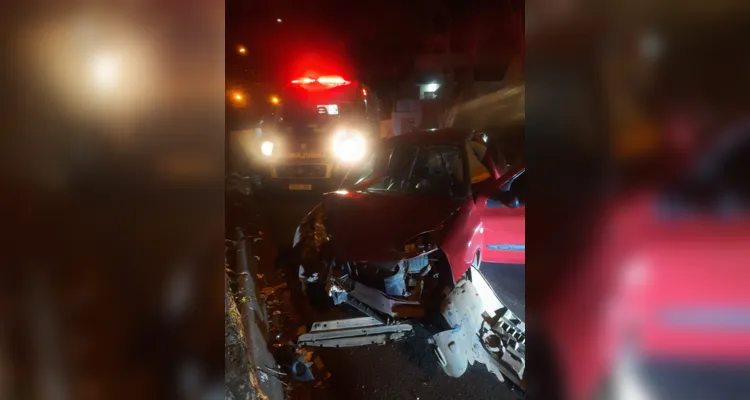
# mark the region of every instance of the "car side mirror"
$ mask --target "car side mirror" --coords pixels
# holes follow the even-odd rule
[[[509,208],[518,208],[521,204],[519,197],[512,191],[498,191],[490,197],[490,199],[498,202]]]

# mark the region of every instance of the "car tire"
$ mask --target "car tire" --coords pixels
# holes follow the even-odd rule
[[[300,281],[303,293],[308,303],[308,305],[318,312],[325,312],[332,306],[332,302],[325,289],[325,285],[320,282],[306,282]]]
[[[440,273],[440,281],[434,289],[433,287],[432,295],[437,297],[432,300],[427,307],[425,315],[422,319],[422,326],[433,334],[446,330],[453,329],[442,314],[442,308],[445,301],[445,297],[454,289],[456,284],[453,280],[452,275],[452,269],[449,264],[446,256],[441,250],[437,254],[439,266],[435,271]]]

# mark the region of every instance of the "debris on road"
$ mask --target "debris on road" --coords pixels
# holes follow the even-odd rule
[[[267,298],[271,296],[276,292],[281,289],[283,289],[287,287],[287,283],[282,283],[278,285],[273,287],[266,287],[262,288],[260,294],[261,298]]]
[[[296,358],[289,368],[291,377],[296,380],[302,382],[310,382],[315,381],[317,386],[321,384],[328,379],[331,375],[326,369],[320,357],[314,354],[314,352],[308,349],[301,348],[296,350]]]
[[[225,271],[232,274],[239,276],[246,276],[249,274],[246,272],[237,272],[228,268],[225,268]]]
[[[411,325],[407,323],[386,325],[372,317],[361,317],[319,322],[314,324],[309,332],[299,336],[298,345],[314,347],[349,347],[376,344],[380,345],[403,339],[414,332]]]
[[[260,369],[267,372],[278,375],[283,376],[287,376],[287,374],[281,371],[278,371],[268,367],[264,366],[260,367],[257,367]]]

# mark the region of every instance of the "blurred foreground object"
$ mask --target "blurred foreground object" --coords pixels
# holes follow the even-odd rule
[[[3,140],[2,181],[7,185],[1,207],[9,261],[0,278],[5,299],[0,325],[8,328],[1,338],[5,365],[13,365],[6,381],[13,398],[68,399],[199,398],[223,389],[223,337],[218,312],[222,298],[221,269],[223,176],[223,4],[183,4],[175,8],[152,2],[59,3],[46,1],[10,6],[1,27],[15,30],[9,37],[3,78],[8,80],[9,115]],[[43,249],[28,239],[43,233]]]
[[[613,386],[609,390],[622,391],[620,379],[638,379],[629,390],[648,390],[654,399],[730,398],[737,393],[750,393],[750,387],[743,374],[750,372],[750,295],[745,284],[750,277],[746,262],[750,256],[750,183],[745,175],[750,167],[750,128],[733,138],[732,146],[720,145],[699,160],[696,166],[670,187],[641,190],[618,199],[605,209],[599,222],[597,240],[590,256],[571,278],[570,285],[560,289],[559,298],[547,317],[555,328],[553,339],[565,370],[569,388],[576,398],[589,396],[609,378]],[[580,312],[575,324],[568,324],[570,309]]]
[[[750,366],[750,294],[743,285],[750,277],[745,265],[750,253],[750,167],[749,82],[746,71],[750,63],[744,39],[750,33],[747,2],[728,1],[716,3],[682,2],[605,2],[610,9],[583,6],[582,2],[565,2],[530,15],[529,29],[537,36],[529,41],[549,44],[536,78],[570,89],[560,93],[548,87],[547,98],[569,98],[570,104],[546,104],[545,133],[553,133],[544,144],[560,154],[545,150],[546,162],[565,168],[535,182],[565,215],[555,216],[551,206],[532,204],[535,214],[546,218],[544,230],[558,232],[531,246],[528,289],[543,290],[544,305],[529,313],[539,316],[530,332],[530,349],[552,348],[532,364],[550,366],[548,371],[529,369],[529,376],[545,374],[550,383],[555,375],[560,384],[550,391],[564,393],[565,398],[680,399],[745,398],[750,391],[746,380]],[[590,182],[591,191],[568,193],[554,181],[568,182],[573,179]],[[530,138],[542,136],[530,125],[544,114],[528,110]],[[535,78],[529,76],[529,101],[537,103],[542,92],[534,90]],[[537,180],[547,172],[530,163]],[[571,72],[578,68],[590,76],[585,80]],[[560,33],[574,25],[576,34]],[[529,394],[544,382],[530,384]],[[530,223],[530,233],[540,227]],[[581,93],[590,96],[580,103]]]

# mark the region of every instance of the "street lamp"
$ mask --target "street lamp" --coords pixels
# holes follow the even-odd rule
[[[277,18],[276,22],[278,23],[282,23],[282,19],[281,18]]]
[[[242,55],[245,55],[247,50],[246,49],[244,46],[240,45],[237,49],[237,52]]]

